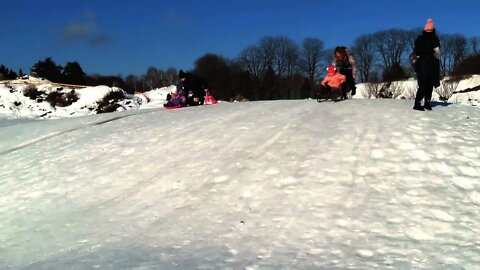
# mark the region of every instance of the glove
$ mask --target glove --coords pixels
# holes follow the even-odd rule
[[[440,48],[439,47],[435,47],[434,50],[434,55],[438,60],[440,57]]]

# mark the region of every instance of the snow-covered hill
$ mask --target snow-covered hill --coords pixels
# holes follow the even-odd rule
[[[150,109],[50,120],[0,119],[0,269],[478,269],[480,262],[480,109],[456,104],[434,103],[433,111],[419,112],[411,109],[411,101],[386,99],[370,100],[355,99],[337,103],[318,103],[312,100],[230,103],[176,110]]]
[[[19,80],[7,82],[0,82],[0,117],[9,118],[39,118],[44,119],[82,116],[106,112],[155,108],[162,107],[167,95],[176,86],[171,86],[158,89],[154,89],[142,94],[131,95],[126,93],[121,88],[102,86],[72,89],[72,87],[53,83],[43,79],[29,77],[28,80]],[[473,106],[480,106],[480,75],[473,75],[453,83],[449,83],[449,78],[444,79],[441,86],[437,90],[450,89],[453,94],[448,100],[449,103],[462,104]],[[358,94],[353,98],[363,99],[371,96],[370,92],[372,87],[378,90],[384,89],[397,92],[395,96],[399,99],[413,99],[417,88],[417,81],[412,79],[407,81],[395,82],[389,85],[381,84],[358,84]],[[440,100],[439,95],[434,91],[433,100]]]
[[[0,82],[0,117],[11,118],[39,118],[44,119],[82,116],[107,112],[142,109],[149,108],[162,107],[167,95],[176,86],[173,86],[152,90],[143,94],[133,95],[127,93],[120,88],[103,86],[75,88],[59,84],[53,83],[47,80],[30,77],[27,80],[23,79],[5,82]]]

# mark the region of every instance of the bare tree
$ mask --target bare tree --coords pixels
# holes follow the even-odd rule
[[[373,41],[376,48],[379,54],[382,64],[385,69],[389,69],[395,64],[400,64],[402,56],[405,52],[408,44],[409,36],[407,31],[398,29],[391,29],[389,30],[381,31],[373,34]]]
[[[275,48],[276,46],[275,54],[273,60],[273,68],[277,75],[284,75],[288,76],[292,74],[294,69],[297,65],[299,56],[298,49],[297,45],[290,39],[284,36],[274,37]]]
[[[144,89],[141,88],[141,83],[139,78],[138,77],[138,76],[131,74],[133,75],[128,75],[125,79],[125,81],[126,85],[130,87],[134,92],[142,92],[140,91]]]
[[[439,40],[440,38],[441,49],[440,62],[442,75],[445,76],[448,70],[450,72],[453,66],[452,52],[452,48],[453,46],[449,36],[447,35],[440,35]]]
[[[165,73],[166,77],[166,83],[169,85],[174,85],[177,81],[177,69],[173,67],[169,67]]]
[[[270,36],[269,36],[262,38],[260,41],[259,48],[261,52],[263,59],[264,68],[273,70],[273,64],[276,53],[277,52],[275,38]]]
[[[252,45],[243,50],[238,57],[237,62],[241,65],[243,69],[248,71],[251,74],[257,77],[265,70],[266,64],[265,59],[260,48]]]
[[[477,55],[475,54],[479,53],[479,49],[480,37],[473,37],[469,39],[469,43],[470,55]]]
[[[415,41],[416,40],[418,36],[422,34],[423,30],[423,29],[418,27],[406,32],[408,43],[409,48],[413,53],[414,49]]]
[[[299,48],[295,42],[289,39],[283,39],[279,47],[280,48],[278,57],[280,62],[285,67],[284,72],[278,74],[286,75],[287,76],[291,76],[299,71],[299,59],[300,55],[299,52]]]
[[[144,82],[146,89],[146,90],[158,88],[163,86],[162,81],[161,71],[160,71],[154,67],[149,67],[146,73],[142,78]]]
[[[467,41],[465,37],[461,35],[457,34],[453,35],[444,34],[439,36],[442,51],[440,59],[441,61],[441,69],[443,72],[443,76],[451,72],[459,63],[465,59],[467,52]]]
[[[466,58],[467,52],[467,42],[466,38],[462,35],[453,35],[453,64],[454,68],[456,66]]]
[[[276,37],[267,37],[263,38],[260,42],[260,48],[262,52],[264,59],[265,67],[270,68],[274,71],[276,75],[283,75],[287,76],[292,75],[295,70],[298,66],[299,52],[298,46],[290,39],[281,35]]]
[[[324,45],[322,41],[316,38],[307,38],[302,42],[302,47],[300,59],[300,64],[302,69],[307,75],[312,85],[316,80],[319,70],[320,63],[322,59],[323,55],[323,51]]]
[[[363,35],[359,37],[354,41],[354,45],[352,49],[353,54],[355,55],[355,59],[357,68],[360,72],[360,81],[363,82],[369,81],[370,73],[374,63],[375,57],[375,49],[373,41],[373,35]]]

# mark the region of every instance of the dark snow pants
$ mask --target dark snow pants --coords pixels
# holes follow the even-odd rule
[[[345,68],[341,67],[340,69],[339,67],[339,72],[346,77],[346,81],[343,85],[342,83],[342,96],[346,99],[348,91],[352,91],[352,95],[354,95],[356,88],[355,84],[355,80],[353,79],[353,75],[352,68]]]
[[[418,59],[417,66],[417,72],[418,88],[415,99],[415,102],[421,102],[423,98],[426,101],[430,101],[432,97],[432,94],[434,86],[436,68],[435,67],[435,60],[433,55],[423,55]]]

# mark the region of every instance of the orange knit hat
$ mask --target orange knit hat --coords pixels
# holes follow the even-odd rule
[[[426,31],[433,31],[434,27],[434,23],[432,19],[430,18],[429,18],[426,23],[424,29]]]

